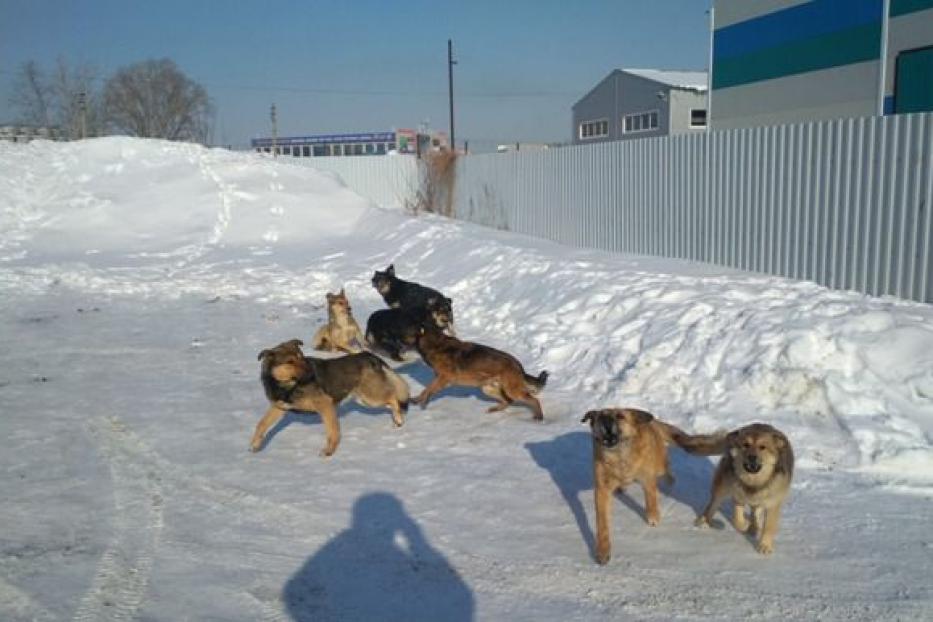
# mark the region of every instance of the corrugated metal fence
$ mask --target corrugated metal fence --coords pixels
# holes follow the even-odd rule
[[[454,202],[457,217],[477,223],[585,247],[687,259],[813,281],[832,287],[933,302],[933,219],[933,113],[838,120],[606,143],[540,151],[465,156],[459,159]]]
[[[291,163],[306,165],[338,174],[351,189],[379,205],[389,207],[405,207],[407,202],[413,198],[418,188],[418,162],[414,156],[401,155],[397,156],[291,158],[287,156],[279,156],[282,160]]]
[[[463,156],[458,160],[454,200],[457,218],[578,246],[693,260],[822,283],[834,288],[933,302],[933,113],[838,120],[586,145],[547,150]],[[338,173],[351,188],[382,206],[405,206],[419,189],[419,167],[414,157],[297,158],[293,161]]]

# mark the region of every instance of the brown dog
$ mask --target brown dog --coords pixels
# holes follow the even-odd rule
[[[261,379],[270,406],[256,427],[250,446],[251,451],[258,452],[267,433],[289,410],[320,413],[324,424],[327,438],[322,455],[331,456],[341,440],[336,406],[346,398],[352,397],[364,405],[372,407],[387,406],[392,410],[393,421],[397,427],[403,425],[409,399],[409,386],[377,356],[366,352],[330,359],[306,358],[300,348],[302,341],[295,339],[263,351],[258,355],[261,362]]]
[[[543,420],[543,414],[540,403],[534,395],[546,385],[548,374],[545,370],[535,378],[527,374],[518,360],[509,354],[484,345],[462,341],[455,337],[448,336],[432,325],[422,325],[415,346],[425,362],[437,375],[415,400],[425,408],[431,396],[451,384],[480,387],[483,393],[497,400],[498,404],[490,408],[487,412],[501,411],[515,401],[525,402],[534,411],[534,420]]]
[[[315,333],[312,342],[313,349],[327,351],[341,351],[349,353],[362,352],[365,341],[361,329],[353,317],[349,302],[343,288],[336,294],[326,293],[328,313],[328,322]]]
[[[777,533],[782,505],[789,492],[792,479],[794,458],[792,447],[784,434],[767,424],[755,423],[725,434],[707,435],[686,435],[674,439],[687,451],[699,455],[722,455],[714,475],[710,500],[705,510],[697,519],[696,524],[703,527],[708,526],[716,510],[725,499],[731,497],[734,502],[733,524],[737,530],[744,533],[750,530],[744,507],[750,506],[752,513],[751,530],[759,535],[757,550],[764,555],[774,551],[774,539]]]
[[[663,475],[670,486],[673,482],[668,459],[667,445],[671,443],[675,434],[683,434],[678,428],[656,419],[649,413],[637,409],[621,408],[611,408],[587,412],[581,421],[590,423],[593,440],[593,452],[597,530],[596,559],[599,564],[607,564],[611,555],[611,509],[613,496],[616,490],[623,489],[634,482],[638,482],[644,491],[646,515],[648,525],[655,526],[660,522],[657,481]]]

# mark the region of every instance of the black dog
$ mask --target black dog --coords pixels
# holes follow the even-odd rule
[[[437,298],[432,298],[427,307],[385,309],[376,311],[368,318],[365,335],[365,339],[370,346],[384,350],[393,360],[402,361],[401,352],[406,349],[415,348],[420,328],[425,325],[432,325],[442,330],[449,328],[451,321],[448,304],[438,303]]]
[[[375,271],[372,281],[372,285],[380,294],[390,308],[413,309],[417,308],[442,309],[449,318],[449,323],[453,324],[452,301],[436,290],[416,283],[402,280],[396,277],[394,265],[389,265],[385,272]]]

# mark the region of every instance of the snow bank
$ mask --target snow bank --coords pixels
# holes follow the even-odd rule
[[[453,297],[461,335],[515,352],[532,370],[551,370],[550,391],[575,395],[575,411],[549,411],[544,393],[546,415],[575,430],[579,413],[591,406],[614,404],[642,405],[692,430],[730,428],[757,420],[772,422],[790,435],[804,468],[849,469],[912,491],[933,485],[933,314],[931,306],[828,290],[816,285],[667,260],[575,250],[541,241],[436,218],[413,219],[376,208],[345,188],[335,176],[255,156],[156,141],[111,138],[72,143],[0,144],[0,290],[42,293],[59,286],[114,296],[171,297],[243,297],[317,307],[326,290],[346,286],[360,321],[381,304],[368,283],[372,270],[394,260],[400,276],[431,284]]]

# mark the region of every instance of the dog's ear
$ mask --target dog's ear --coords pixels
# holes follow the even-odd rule
[[[394,264],[390,264],[387,268],[385,272],[388,276],[395,276],[395,271]]]
[[[597,411],[588,411],[581,420],[581,423],[585,423],[589,422],[591,424],[595,421],[598,414]]]
[[[284,345],[295,347],[299,347],[304,345],[302,340],[298,339],[293,339],[288,341],[283,344]]]
[[[446,304],[448,307],[452,307],[452,299],[450,298],[444,297],[444,300]]]
[[[740,428],[739,430],[735,430],[726,435],[726,438],[725,438],[727,446],[730,447],[738,446],[742,432]]]
[[[647,412],[635,409],[632,409],[628,411],[631,412],[636,423],[637,424],[647,424],[654,420],[654,416]]]
[[[272,350],[268,349],[263,349],[259,354],[257,358],[257,360],[262,360],[268,355],[272,354]]]
[[[328,292],[327,294],[326,292],[326,299],[329,304],[332,303],[337,296]]]
[[[339,292],[338,296],[343,297],[345,297],[345,288],[341,286],[341,290]]]

